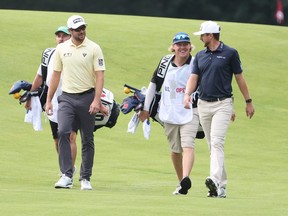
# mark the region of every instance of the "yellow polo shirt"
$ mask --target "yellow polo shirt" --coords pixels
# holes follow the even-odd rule
[[[72,43],[71,39],[61,44],[57,45],[54,55],[54,65],[53,69],[58,72],[62,72],[62,91],[69,93],[80,93],[88,90],[95,87],[95,76],[94,71],[105,71],[105,64],[103,54],[101,49],[99,45],[90,40],[86,37],[81,45],[76,46]]]

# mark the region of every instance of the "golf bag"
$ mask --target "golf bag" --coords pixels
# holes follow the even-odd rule
[[[123,114],[129,114],[133,109],[136,113],[142,110],[143,110],[145,99],[145,94],[139,89],[133,87],[129,85],[126,84],[123,86],[133,90],[133,95],[123,99],[122,103],[120,107]],[[160,92],[156,92],[153,99],[149,109],[149,113],[152,120],[157,122],[162,126],[164,126],[164,123],[159,119],[158,112],[159,102],[161,98],[161,94]],[[203,129],[200,123],[199,124],[198,130],[195,138],[199,139],[203,139],[205,136]],[[197,96],[195,94],[194,96],[198,98],[198,93]]]
[[[33,96],[38,96],[40,100],[41,106],[43,111],[45,111],[45,105],[47,97],[48,89],[46,82],[48,70],[48,65],[53,54],[55,50],[55,48],[47,48],[43,51],[42,55],[41,64],[42,84],[38,89],[31,91],[30,90],[32,86],[32,84],[24,80],[21,80],[14,83],[9,92],[9,94],[13,94],[18,93],[22,90],[26,91],[21,95],[20,94],[19,102],[20,104],[27,101],[28,100]]]
[[[159,119],[158,114],[159,103],[161,98],[161,93],[160,91],[162,86],[170,63],[174,55],[173,54],[169,54],[169,55],[164,56],[161,60],[156,71],[157,72],[156,81],[156,92],[153,99],[149,109],[149,113],[151,118],[158,123],[163,126],[163,122]],[[133,108],[135,112],[137,112],[143,109],[145,99],[145,95],[140,90],[126,84],[123,86],[131,89],[134,90],[134,95],[124,99],[121,106],[121,111],[122,111],[124,115],[132,111]],[[196,138],[201,139],[203,139],[205,136],[204,132],[200,123],[199,122],[198,132],[197,130]],[[197,104],[198,96],[198,92],[194,92],[196,93],[193,96],[193,107],[198,105]]]
[[[122,105],[120,106],[122,114],[129,114],[133,109],[136,113],[142,110],[143,110],[143,108],[145,100],[145,95],[143,91],[143,90],[138,89],[126,84],[123,86],[128,88],[133,91],[133,96],[130,96],[124,99],[123,100]],[[158,114],[158,104],[160,100],[161,96],[162,95],[156,94],[155,95],[149,109],[149,113],[152,120],[157,122],[162,126],[163,126],[163,122],[159,119]]]
[[[45,105],[47,96],[48,88],[49,87],[45,85],[43,88],[42,86],[37,89],[33,91],[30,91],[32,84],[24,80],[19,80],[14,83],[10,89],[9,94],[14,94],[19,93],[20,95],[21,90],[24,90],[24,94],[23,92],[19,97],[19,102],[20,104],[24,103],[32,97],[37,96],[39,97],[43,112],[44,110],[45,112]]]
[[[110,128],[114,127],[117,122],[118,117],[120,113],[120,105],[115,102],[113,93],[107,89],[103,88],[103,91],[101,97],[101,102],[108,110],[108,116],[105,116],[101,113],[97,113],[95,117],[95,126],[94,131],[104,126]],[[19,93],[20,97],[18,99],[20,104],[24,103],[32,97],[34,97],[38,96],[40,99],[41,107],[42,105],[42,110],[45,111],[45,106],[47,94],[48,87],[46,88],[41,87],[38,89],[34,91],[30,91],[32,84],[28,82],[23,80],[19,80],[14,83],[11,88],[9,92],[9,94],[14,94]],[[24,90],[24,93],[20,94],[21,90]]]
[[[106,127],[110,128],[114,127],[117,122],[118,117],[120,113],[120,105],[116,103],[115,99],[114,101],[114,96],[112,92],[107,89],[103,88],[103,89],[101,97],[101,103],[107,108],[108,112],[108,116],[105,116],[101,113],[100,112],[96,114],[95,119],[95,124],[94,131],[95,131],[100,128],[105,126]]]

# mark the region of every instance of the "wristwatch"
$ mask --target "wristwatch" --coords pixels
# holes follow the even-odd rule
[[[251,97],[250,99],[248,99],[247,98],[246,103],[251,103],[252,101]]]

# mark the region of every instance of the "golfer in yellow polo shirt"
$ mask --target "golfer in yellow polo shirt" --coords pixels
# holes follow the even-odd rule
[[[68,19],[67,24],[71,35],[71,39],[57,46],[54,56],[54,70],[51,78],[46,105],[46,113],[51,116],[53,108],[51,101],[59,83],[60,77],[62,73],[62,94],[58,97],[59,107],[58,111],[59,149],[59,164],[62,175],[58,182],[57,181],[54,188],[71,188],[73,185],[73,169],[69,136],[72,129],[72,124],[75,120],[79,126],[81,132],[82,146],[82,161],[80,173],[81,190],[92,190],[90,179],[92,172],[94,156],[94,138],[93,131],[95,123],[95,114],[99,112],[108,115],[106,108],[101,103],[100,99],[104,83],[104,78],[105,64],[103,54],[99,45],[90,40],[86,36],[86,30],[87,24],[81,16],[77,15],[73,15]]]

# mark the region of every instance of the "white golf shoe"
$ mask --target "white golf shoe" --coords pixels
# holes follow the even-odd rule
[[[58,182],[55,183],[55,188],[59,189],[62,188],[66,188],[68,189],[73,187],[73,180],[74,179],[70,178],[64,174],[63,173],[61,177],[58,181]]]
[[[81,190],[92,190],[92,187],[90,181],[86,180],[87,179],[82,179],[81,182]]]

